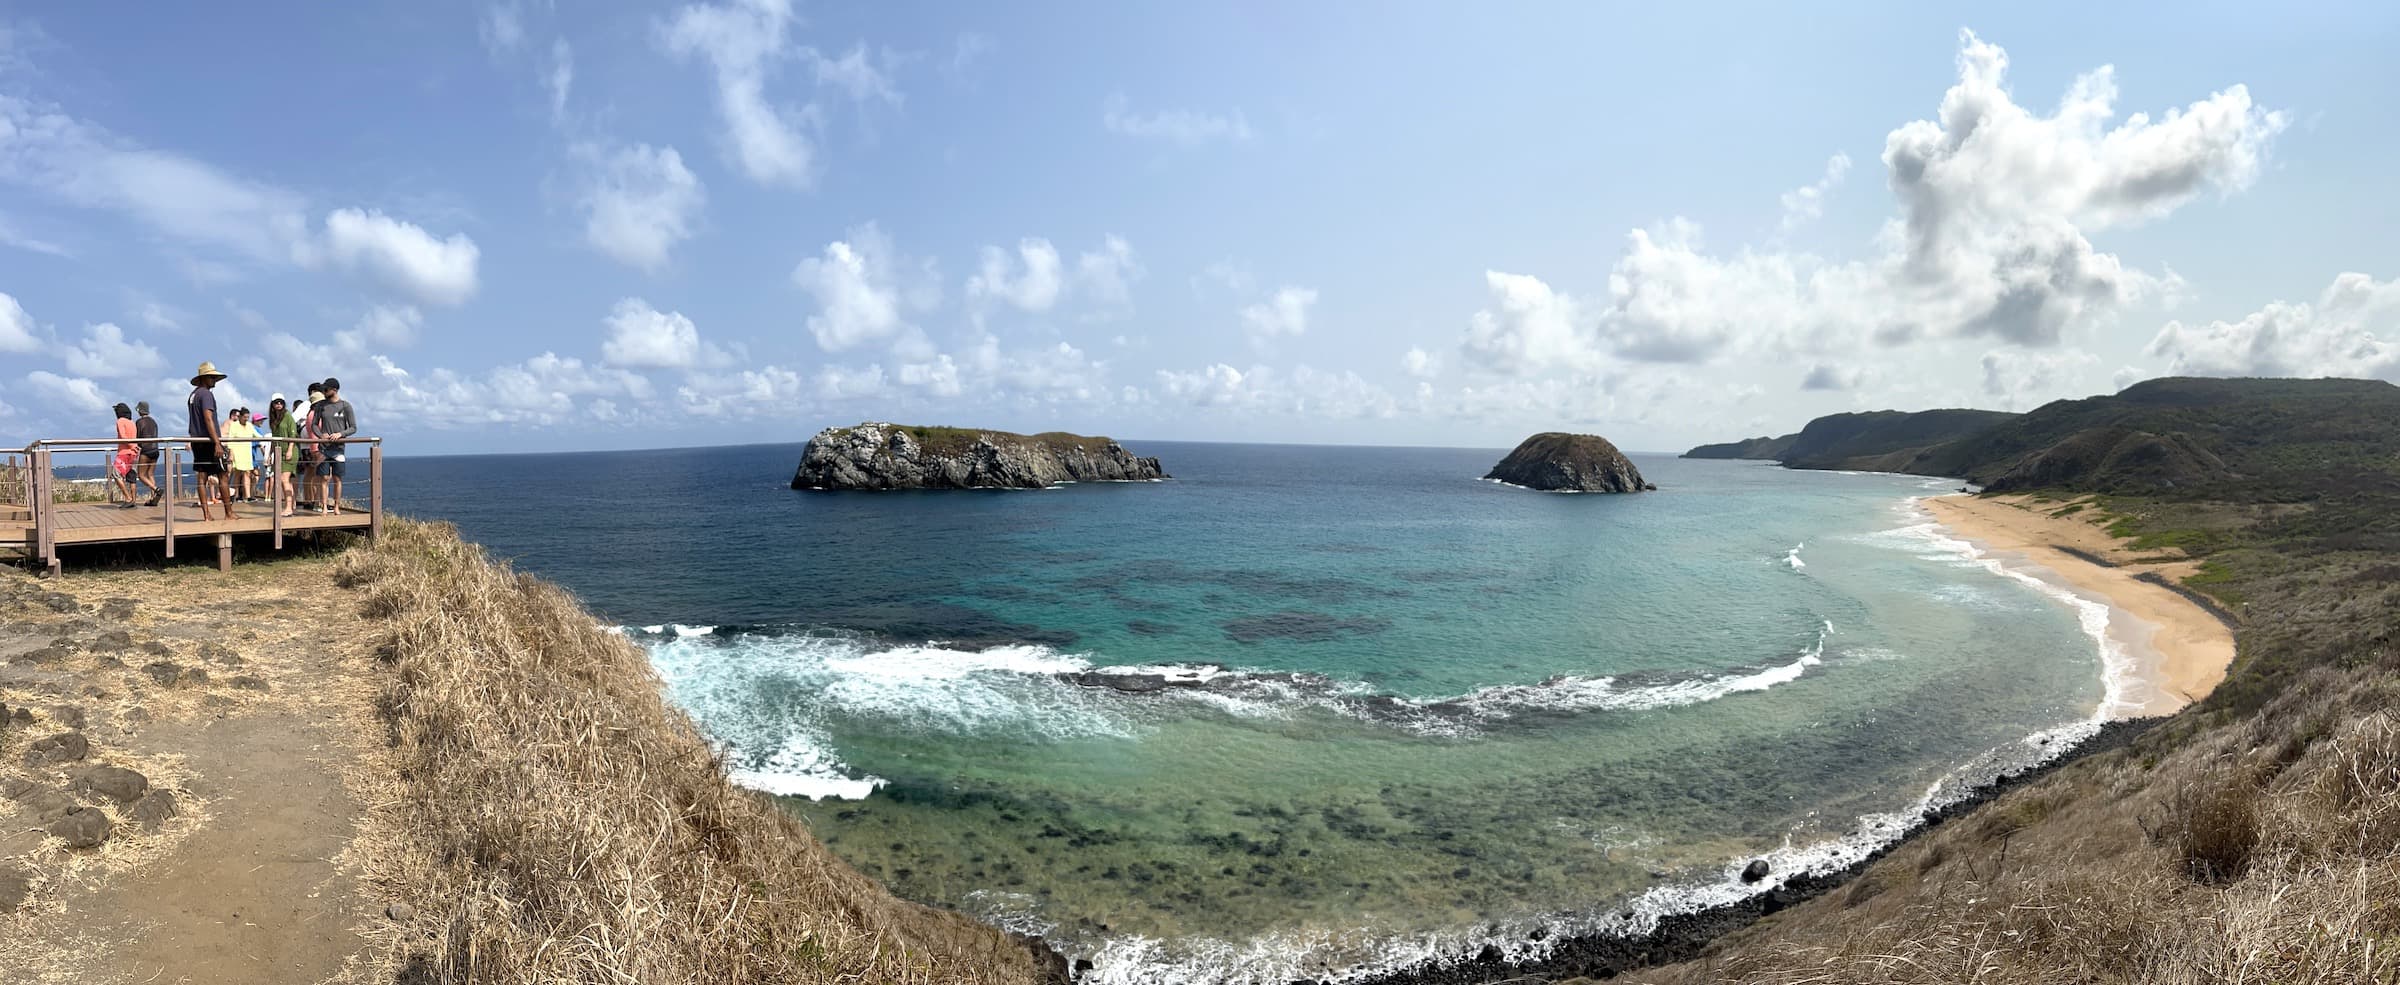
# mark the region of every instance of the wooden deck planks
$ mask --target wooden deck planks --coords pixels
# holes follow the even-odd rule
[[[121,508],[113,504],[94,503],[90,504],[62,504],[54,510],[58,520],[55,542],[65,544],[151,541],[164,539],[160,507]],[[176,505],[174,531],[176,538],[222,534],[272,533],[274,524],[271,508],[263,504],[237,504],[238,519],[201,521],[199,509],[189,502]],[[348,507],[334,516],[303,512],[283,519],[284,531],[366,528],[373,520],[367,511]]]

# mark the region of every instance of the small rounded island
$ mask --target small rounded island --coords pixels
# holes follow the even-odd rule
[[[1656,490],[1656,486],[1645,481],[1637,469],[1610,441],[1597,435],[1547,432],[1528,437],[1488,472],[1484,478],[1535,490],[1580,492],[1623,493]]]

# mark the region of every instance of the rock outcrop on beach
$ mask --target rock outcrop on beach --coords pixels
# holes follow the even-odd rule
[[[1700,445],[1689,450],[1679,457],[1698,459],[1778,460],[1799,436],[1797,432],[1779,436],[1761,436],[1738,441]]]
[[[1537,490],[1618,493],[1654,490],[1658,487],[1646,482],[1632,463],[1608,439],[1595,435],[1546,432],[1528,437],[1483,477]]]
[[[808,442],[792,483],[793,489],[848,490],[1043,488],[1063,482],[1138,481],[1169,478],[1156,457],[1137,457],[1112,439],[1057,432],[1029,435],[990,430],[911,426],[874,422],[825,429]]]

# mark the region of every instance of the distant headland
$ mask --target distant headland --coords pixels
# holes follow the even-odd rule
[[[1136,457],[1111,438],[1056,432],[1027,435],[984,429],[914,426],[871,421],[854,426],[826,428],[808,442],[792,483],[792,489],[815,490],[986,489],[1040,489],[1064,482],[1143,481],[1169,478],[1156,457]]]
[[[1639,492],[1658,488],[1644,480],[1638,470],[1610,441],[1597,435],[1545,432],[1528,437],[1486,474],[1485,478],[1537,490],[1614,493]]]

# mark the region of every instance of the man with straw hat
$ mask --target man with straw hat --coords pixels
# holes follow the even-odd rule
[[[217,403],[212,388],[227,375],[217,371],[212,362],[203,361],[191,381],[194,388],[187,400],[189,435],[192,439],[193,468],[199,489],[199,506],[203,523],[211,519],[212,488],[216,496],[214,501],[223,503],[226,521],[236,519],[226,479],[227,446],[218,421]]]

